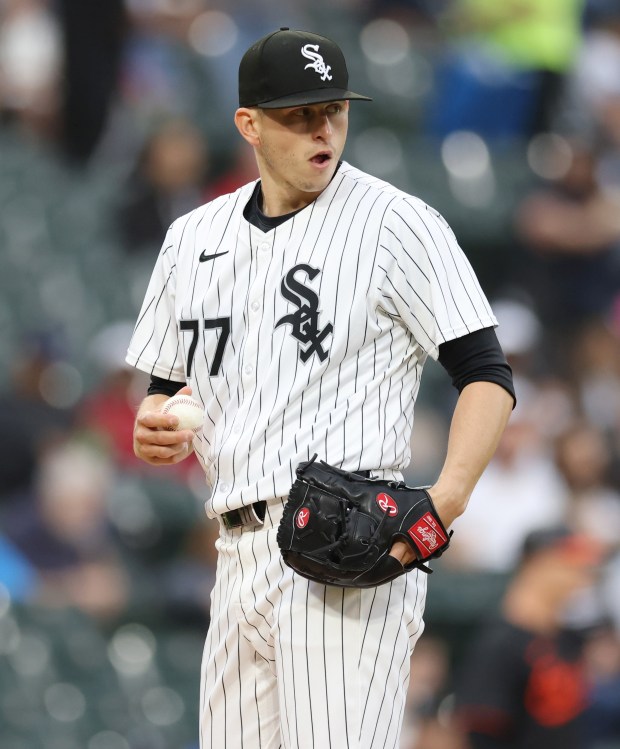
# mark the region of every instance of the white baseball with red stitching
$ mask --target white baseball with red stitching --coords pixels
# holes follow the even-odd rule
[[[203,426],[204,418],[204,407],[196,400],[188,395],[175,395],[166,401],[161,412],[175,415],[179,420],[177,427],[172,429],[177,431],[186,429],[198,433]]]

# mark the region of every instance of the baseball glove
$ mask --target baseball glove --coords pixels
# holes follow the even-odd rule
[[[316,454],[311,461],[300,464],[277,532],[277,541],[286,564],[301,575],[313,581],[344,587],[373,587],[389,581],[414,568],[431,571],[424,563],[430,559],[439,557],[449,545],[450,536],[438,516],[430,496],[424,488],[411,488],[401,482],[370,479],[334,467],[322,461],[316,462]],[[396,540],[405,540],[416,554],[416,560],[405,566],[388,554]]]

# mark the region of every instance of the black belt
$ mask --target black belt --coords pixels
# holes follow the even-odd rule
[[[237,509],[234,509],[221,514],[221,521],[228,530],[251,524],[262,524],[264,520],[266,512],[266,501],[262,500],[248,506],[243,506]]]
[[[220,517],[225,528],[229,530],[247,525],[259,525],[263,523],[266,513],[266,508],[267,502],[264,500],[256,502],[251,505],[245,506],[222,513]],[[355,473],[369,479],[371,474],[368,470],[364,471],[356,471]]]

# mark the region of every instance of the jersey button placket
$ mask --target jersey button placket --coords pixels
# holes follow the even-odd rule
[[[255,364],[258,350],[260,325],[262,317],[259,313],[262,308],[262,297],[264,293],[267,270],[269,266],[270,251],[272,250],[272,243],[261,238],[256,244],[257,250],[253,259],[256,264],[256,274],[249,290],[249,308],[252,314],[248,317],[248,324],[247,341],[244,354],[244,364],[242,370],[244,382],[249,387],[256,378],[256,368]]]

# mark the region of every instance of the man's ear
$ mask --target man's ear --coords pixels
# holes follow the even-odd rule
[[[260,145],[260,139],[256,125],[259,114],[257,109],[253,108],[240,108],[235,111],[234,121],[237,128],[242,136],[250,145],[254,147]]]

